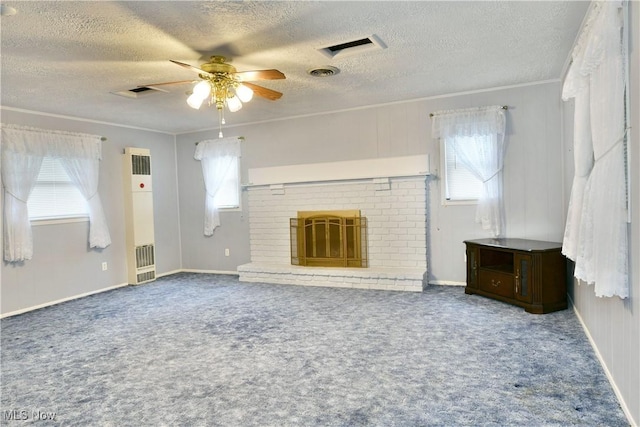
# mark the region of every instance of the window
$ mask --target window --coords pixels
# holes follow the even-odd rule
[[[443,172],[443,183],[442,200],[443,204],[464,203],[476,202],[480,198],[482,190],[482,182],[475,176],[468,169],[457,157],[453,148],[453,144],[454,138],[441,138],[442,144],[441,149],[443,153],[441,165]],[[478,137],[457,137],[463,140],[470,140]]]
[[[30,220],[55,219],[84,217],[88,217],[88,208],[85,199],[73,183],[62,166],[59,160],[51,157],[44,157],[42,164],[36,183],[30,195],[27,203]]]
[[[219,209],[224,208],[229,209],[240,208],[240,181],[239,177],[241,150],[240,142],[242,138],[234,137],[214,140],[201,141],[197,143],[194,158],[201,162],[205,189],[204,236],[212,236],[214,231],[220,224]]]
[[[240,208],[240,191],[239,168],[239,157],[234,157],[216,195],[214,199],[214,203],[217,208],[224,209]]]
[[[496,105],[432,113],[432,137],[441,140],[441,164],[443,180],[442,197],[443,204],[454,203],[469,203],[464,198],[475,196],[477,201],[475,220],[486,230],[491,230],[495,238],[504,232],[504,214],[502,176],[504,158],[506,118],[504,111],[508,107]],[[481,182],[481,190],[474,194],[461,196],[458,191],[462,189],[467,191],[475,185],[473,180],[466,179],[456,180],[451,178],[450,174],[460,171],[460,163]],[[450,149],[448,157],[446,149]]]

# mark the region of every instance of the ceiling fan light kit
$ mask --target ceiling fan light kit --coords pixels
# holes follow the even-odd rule
[[[242,106],[240,95],[244,98],[244,102],[250,101],[253,95],[253,91],[238,81],[230,77],[217,75],[209,75],[201,74],[200,76],[203,80],[194,85],[192,93],[186,101],[192,108],[199,109],[203,102],[208,99],[210,105],[215,105],[217,109],[222,109],[226,106],[232,112],[238,111]]]
[[[283,73],[275,69],[238,72],[236,68],[226,62],[226,58],[222,56],[211,56],[209,62],[202,64],[200,68],[170,59],[172,63],[198,73],[200,79],[187,94],[189,95],[186,102],[191,108],[199,109],[207,99],[209,107],[214,104],[218,112],[220,132],[218,137],[223,138],[222,126],[225,122],[223,111],[225,107],[232,112],[236,112],[242,108],[243,103],[250,102],[254,94],[270,100],[276,100],[281,97],[282,93],[248,82],[254,80],[273,80],[286,78]],[[176,84],[193,83],[193,81],[178,81],[145,85],[151,87]]]

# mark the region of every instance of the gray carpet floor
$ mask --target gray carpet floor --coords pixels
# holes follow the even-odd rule
[[[1,320],[1,404],[3,425],[25,424],[15,419],[25,415],[28,422],[55,412],[55,420],[41,421],[37,425],[118,426],[528,426],[622,426],[629,425],[572,309],[545,315],[531,315],[519,308],[478,296],[465,295],[462,287],[431,286],[422,293],[413,293],[242,283],[234,276],[179,273],[142,286],[122,288]]]

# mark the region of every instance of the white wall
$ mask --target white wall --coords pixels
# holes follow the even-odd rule
[[[151,148],[154,186],[155,229],[157,270],[159,274],[180,269],[178,214],[175,151],[175,137],[171,135],[110,125],[14,111],[2,109],[2,123],[24,125],[46,129],[95,134],[107,137],[107,141],[102,143],[102,155],[99,190],[111,236],[112,244],[103,250],[88,249],[88,222],[82,222],[33,226],[34,252],[33,259],[20,263],[1,262],[1,293],[0,312],[4,315],[126,283],[125,240],[122,173],[122,152],[124,147],[133,146]],[[108,270],[103,272],[101,266],[102,262],[108,262]]]
[[[247,182],[247,170],[251,168],[425,154],[430,154],[432,173],[439,174],[439,144],[430,137],[431,127],[429,113],[436,110],[487,105],[508,105],[507,119],[507,150],[505,164],[505,198],[508,236],[560,242],[562,237],[564,221],[562,182],[563,178],[560,109],[560,82],[541,83],[541,84],[424,100],[230,128],[225,129],[225,136],[244,136],[242,164],[243,182]],[[246,212],[246,193],[244,199],[245,211],[221,214],[222,226],[209,238],[203,237],[204,188],[199,164],[193,157],[196,141],[217,138],[217,129],[177,136],[179,188],[180,193],[183,266],[192,269],[234,271],[238,265],[249,262],[249,229]],[[474,222],[475,205],[443,207],[440,203],[440,180],[429,177],[428,245],[429,251],[428,267],[431,283],[461,283],[465,281],[464,240],[491,236]],[[224,257],[224,248],[230,248],[232,257]]]
[[[631,205],[631,223],[629,227],[630,257],[630,297],[624,301],[618,298],[599,298],[594,295],[593,287],[572,282],[569,287],[569,293],[574,303],[575,309],[581,319],[616,390],[633,425],[640,425],[640,171],[640,13],[640,3],[631,1],[629,5],[630,11],[630,71],[631,129],[630,133]],[[573,102],[564,106],[563,116],[566,122],[564,147],[567,172],[564,182],[565,194],[570,195],[573,173],[573,160],[572,153],[573,139],[572,126]]]

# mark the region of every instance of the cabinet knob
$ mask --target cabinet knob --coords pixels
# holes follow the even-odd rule
[[[496,287],[500,286],[501,282],[501,281],[498,280],[497,283],[493,278],[491,281],[491,285],[495,287]]]

